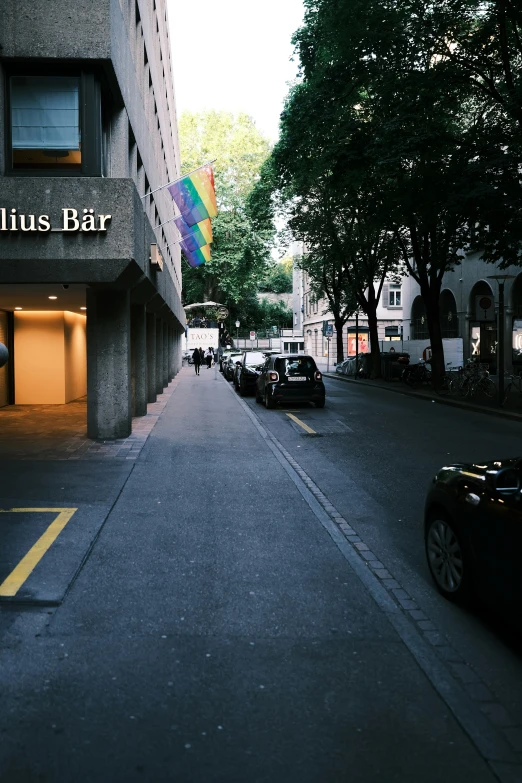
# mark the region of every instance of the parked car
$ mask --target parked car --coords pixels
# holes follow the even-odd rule
[[[325,406],[325,389],[321,374],[318,370],[313,357],[306,355],[279,355],[268,356],[256,381],[256,401],[265,403],[266,408],[274,408],[278,402],[314,402],[316,407],[321,408]]]
[[[267,359],[266,353],[253,351],[244,353],[241,365],[236,366],[234,377],[234,386],[242,397],[249,392],[255,392],[257,379]]]
[[[222,373],[224,372],[224,366],[230,355],[235,354],[240,354],[241,352],[228,349],[223,351],[219,358],[219,368]]]
[[[520,553],[522,545],[522,458],[483,462],[479,464],[455,464],[444,467],[437,473],[428,492],[425,507],[425,546],[428,565],[436,587],[443,596],[451,601],[466,603],[475,593],[485,601],[500,608],[519,608],[522,604],[522,570],[520,566]]]
[[[223,373],[226,380],[231,381],[233,380],[233,376],[236,366],[236,362],[240,362],[242,358],[243,352],[239,352],[237,353],[231,353],[225,363]]]

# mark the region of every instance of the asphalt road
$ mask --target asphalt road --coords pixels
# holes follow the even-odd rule
[[[462,783],[520,783],[522,770],[515,746],[520,712],[520,656],[514,639],[486,615],[467,615],[441,600],[432,588],[423,560],[421,513],[424,490],[433,471],[447,460],[516,452],[519,425],[328,380],[328,407],[267,411],[250,397],[242,401],[225,381],[204,369],[199,378],[188,367],[134,466],[110,469],[102,459],[82,466],[17,462],[1,489],[4,498],[37,507],[78,507],[77,513],[31,575],[34,593],[50,568],[70,580],[59,606],[0,604],[0,780],[4,783],[209,783],[345,783]],[[414,624],[407,599],[402,608],[394,602],[356,549],[368,545],[428,618]],[[496,708],[494,727],[470,696],[464,676],[474,675],[492,688],[487,704]],[[444,664],[430,646],[431,620],[450,641],[440,651],[457,649],[465,664]],[[75,524],[86,525],[84,562],[72,583],[68,549],[76,544]],[[499,730],[504,706],[514,716],[511,746]],[[10,541],[15,519],[0,534],[1,547]],[[308,435],[287,413],[308,424],[320,437]],[[333,506],[344,516],[345,539]],[[351,525],[359,535],[349,544]]]
[[[248,404],[298,461],[394,576],[415,600],[510,712],[516,725],[522,725],[522,642],[520,635],[490,610],[480,607],[469,613],[442,599],[434,589],[425,561],[423,537],[423,509],[426,491],[434,473],[446,463],[466,461],[479,463],[488,459],[518,456],[522,454],[522,424],[455,408],[372,387],[326,379],[327,405],[322,411],[309,406],[286,406],[284,410],[268,411],[247,397]],[[309,436],[287,414],[288,410],[305,423],[320,437]]]

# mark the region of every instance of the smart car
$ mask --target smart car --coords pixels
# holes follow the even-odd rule
[[[279,354],[267,357],[257,379],[256,386],[256,401],[265,403],[266,408],[274,408],[277,403],[284,402],[313,402],[317,408],[323,408],[325,404],[325,389],[321,373],[318,369],[313,358],[307,355],[287,355]]]

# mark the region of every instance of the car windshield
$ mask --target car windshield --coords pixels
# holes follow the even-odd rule
[[[246,366],[257,366],[264,363],[266,356],[262,353],[257,353],[253,352],[246,355],[246,359],[245,362]]]
[[[297,376],[310,377],[315,372],[316,368],[315,362],[311,357],[303,356],[291,357],[277,360],[277,368],[279,373],[288,377]]]
[[[238,360],[243,355],[240,353],[236,353],[238,354],[232,354],[228,357],[228,361],[230,362],[234,362]]]

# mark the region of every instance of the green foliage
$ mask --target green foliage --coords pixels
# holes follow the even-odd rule
[[[461,262],[462,254],[479,237],[486,260],[518,261],[522,235],[519,131],[522,127],[521,31],[522,13],[514,0],[402,0],[305,0],[305,21],[293,39],[301,65],[301,78],[289,94],[282,117],[280,139],[263,171],[264,189],[276,194],[286,212],[293,235],[305,242],[310,252],[302,260],[317,290],[327,297],[335,319],[341,322],[351,297],[367,315],[376,351],[376,302],[385,276],[402,264],[419,284],[426,308],[436,374],[444,368],[438,304],[444,273]],[[269,211],[271,204],[265,193],[261,200]]]
[[[260,292],[288,293],[292,293],[292,259],[286,259],[269,268],[264,279],[259,286]]]
[[[196,269],[183,265],[183,298],[185,302],[211,300],[231,305],[237,303],[256,290],[266,273],[266,267],[270,262],[270,248],[274,233],[273,224],[258,222],[254,228],[249,197],[259,177],[260,168],[270,152],[269,143],[256,128],[251,118],[244,114],[235,115],[225,112],[208,111],[200,113],[183,113],[179,124],[181,155],[183,162],[183,171],[189,171],[215,158],[214,171],[219,214],[213,221],[213,233],[212,256],[210,262]]]

